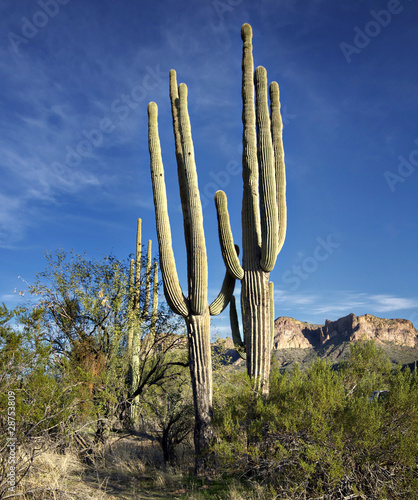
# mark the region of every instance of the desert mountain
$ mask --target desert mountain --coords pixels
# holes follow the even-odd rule
[[[374,340],[380,344],[389,343],[403,347],[418,348],[418,332],[410,321],[403,319],[384,319],[368,314],[361,316],[350,314],[335,321],[326,320],[325,325],[315,325],[303,322],[287,317],[280,317],[275,320],[275,330],[273,346],[274,350],[294,348],[319,348],[331,340],[335,343],[352,342],[360,340]]]
[[[316,357],[327,358],[334,364],[339,364],[350,356],[350,344],[359,340],[375,340],[387,354],[392,363],[413,366],[418,360],[418,332],[410,321],[403,319],[389,319],[379,318],[368,314],[361,316],[350,314],[335,321],[326,320],[324,325],[317,325],[299,321],[289,317],[280,317],[275,320],[275,332],[273,342],[274,356],[282,369],[289,369],[296,362],[303,368],[311,363]],[[223,348],[226,356],[236,367],[245,365],[245,363],[239,356],[233,345],[232,339],[228,338],[224,340]]]

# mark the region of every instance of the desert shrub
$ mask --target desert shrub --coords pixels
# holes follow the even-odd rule
[[[187,375],[183,374],[182,376],[178,376],[174,379],[158,386],[153,387],[145,393],[141,399],[142,414],[144,425],[144,429],[154,437],[162,448],[164,463],[173,463],[177,457],[177,452],[179,445],[186,442],[192,434],[194,422],[194,411],[191,386]]]
[[[270,396],[264,399],[252,394],[250,382],[243,376],[233,374],[223,390],[216,390],[215,423],[219,439],[214,448],[220,469],[224,474],[254,479],[274,489],[281,498],[342,498],[352,495],[367,498],[418,498],[418,476],[417,472],[418,442],[416,438],[418,427],[418,392],[417,373],[399,369],[391,372],[387,357],[371,342],[361,342],[354,346],[349,361],[337,370],[326,361],[318,359],[303,373],[296,365],[292,372],[281,374],[276,371],[272,375]],[[387,397],[380,400],[369,399],[374,390],[389,390]]]
[[[80,398],[79,385],[65,377],[57,366],[50,346],[43,341],[39,327],[39,313],[36,309],[29,313],[22,309],[10,311],[3,305],[0,309],[0,380],[2,387],[0,398],[0,498],[7,492],[14,493],[14,479],[17,485],[28,472],[35,457],[45,451],[52,441],[62,441],[69,435],[62,432],[73,427],[74,420],[78,411]],[[9,479],[13,474],[13,481]]]

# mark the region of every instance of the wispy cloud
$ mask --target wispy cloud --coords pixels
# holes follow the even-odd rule
[[[280,303],[281,307],[285,307],[306,306],[316,304],[320,300],[320,296],[316,294],[293,293],[281,290],[275,290],[275,300]]]
[[[370,297],[371,300],[374,301],[376,310],[380,312],[386,312],[417,308],[418,308],[418,299],[415,299],[396,297],[388,295],[375,295]]]
[[[372,294],[361,292],[346,291],[334,292],[331,294],[324,293],[320,294],[288,293],[287,291],[275,290],[276,316],[285,315],[290,311],[296,316],[296,319],[323,322],[326,318],[333,319],[352,313],[359,315],[367,313],[377,315],[400,315],[404,316],[408,319],[414,310],[418,310],[418,298],[414,298],[400,297],[388,294]]]
[[[0,74],[4,87],[0,102],[2,106],[0,121],[0,170],[3,182],[0,188],[0,248],[13,248],[25,235],[27,229],[37,222],[40,213],[52,206],[57,207],[65,203],[67,194],[72,197],[82,195],[102,203],[110,198],[120,199],[120,182],[114,182],[116,151],[123,150],[126,171],[137,169],[137,165],[132,161],[138,132],[138,114],[145,120],[148,94],[145,88],[158,88],[162,83],[156,51],[141,49],[136,55],[140,61],[134,68],[130,63],[136,56],[123,54],[119,58],[110,60],[106,50],[95,45],[94,54],[81,47],[77,58],[74,51],[68,58],[57,57],[64,45],[52,37],[45,41],[48,47],[44,54],[22,50],[18,57],[10,53],[5,46],[0,46]],[[92,145],[95,139],[91,132],[98,129],[101,122],[107,119],[115,124],[112,133],[103,134],[103,140]],[[124,203],[131,201],[133,206],[150,206],[149,196],[138,197],[138,193],[124,192]],[[130,101],[131,107],[121,101],[135,90],[138,102]],[[93,138],[89,143],[86,134]],[[108,69],[115,66],[115,72]],[[82,148],[87,146],[83,155]]]

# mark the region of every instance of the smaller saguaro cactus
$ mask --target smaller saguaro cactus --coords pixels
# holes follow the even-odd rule
[[[188,295],[184,295],[179,282],[172,246],[171,230],[167,207],[167,199],[157,120],[158,110],[156,103],[151,102],[148,107],[149,127],[149,147],[151,163],[151,172],[159,249],[159,256],[166,300],[172,310],[185,318],[188,335],[189,362],[193,392],[195,413],[195,428],[194,437],[196,456],[196,468],[199,469],[203,464],[202,454],[207,450],[213,439],[212,418],[212,370],[210,336],[210,315],[217,315],[227,306],[234,289],[235,279],[227,271],[220,293],[212,303],[208,305],[208,270],[201,201],[199,192],[189,114],[187,107],[187,88],[184,83],[177,86],[176,71],[170,70],[170,94],[178,177],[183,214],[185,240],[187,255]]]
[[[242,266],[235,251],[228,210],[226,194],[219,190],[215,195],[215,202],[217,210],[219,234],[223,258],[228,271],[237,279],[241,280],[241,306],[248,375],[255,380],[256,388],[264,394],[268,394],[272,343],[271,338],[272,323],[274,319],[272,310],[273,298],[272,285],[269,285],[269,274],[274,268],[277,256],[281,249],[285,238],[286,226],[285,171],[282,138],[282,122],[280,112],[279,88],[276,82],[270,83],[270,114],[268,107],[267,76],[265,68],[260,66],[254,71],[252,48],[252,27],[248,24],[243,24],[241,31],[243,46],[242,66],[243,136],[243,157],[242,244]],[[234,335],[238,343],[236,331]]]
[[[149,317],[149,313],[151,293],[152,255],[152,243],[149,239],[148,244],[145,270],[143,270],[142,259],[142,251],[141,230],[142,220],[138,218],[136,241],[136,252],[135,259],[131,259],[130,264],[129,287],[128,322],[128,332],[127,345],[129,369],[129,377],[130,393],[135,392],[138,384],[139,371],[142,343],[145,342],[149,345],[154,341],[157,315],[158,301],[158,262],[154,262],[154,276],[152,282],[153,294],[150,326],[146,338],[142,339],[142,329],[144,321]],[[136,417],[136,407],[138,403],[138,396],[132,402],[132,420],[134,421]],[[142,294],[144,296],[142,306],[141,299]]]

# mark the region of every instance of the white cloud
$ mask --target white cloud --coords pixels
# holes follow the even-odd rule
[[[320,298],[320,296],[315,294],[292,293],[287,292],[283,290],[275,290],[275,301],[279,302],[281,308],[285,307],[289,308],[299,306],[314,305]]]
[[[408,319],[414,310],[418,310],[418,298],[400,297],[388,294],[371,294],[363,292],[343,291],[319,294],[289,293],[283,290],[275,290],[276,312],[276,316],[285,315],[289,311],[298,319],[312,321],[312,317],[316,321],[323,322],[327,317],[333,319],[353,313],[359,315],[368,313],[379,316],[383,314],[388,316],[397,315],[403,315]]]
[[[408,309],[418,308],[418,299],[415,299],[396,297],[388,295],[374,295],[369,298],[375,302],[375,310],[382,312],[387,312]]]

